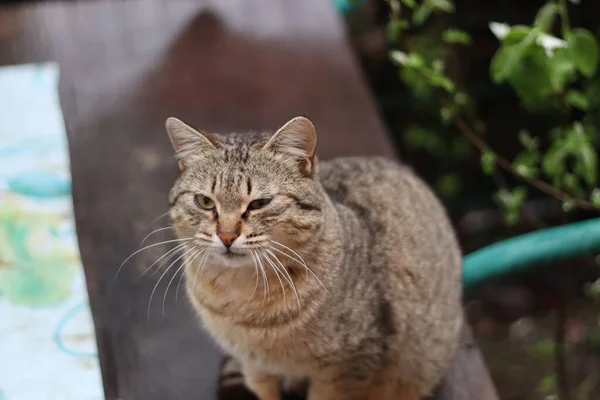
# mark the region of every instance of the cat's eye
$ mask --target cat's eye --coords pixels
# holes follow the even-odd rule
[[[271,198],[264,198],[262,199],[257,199],[253,201],[248,205],[247,210],[250,211],[257,210],[262,208],[269,204],[272,200]]]
[[[215,209],[215,204],[213,200],[207,196],[206,196],[202,194],[196,194],[194,197],[194,201],[197,206],[202,209],[207,210],[211,210]]]

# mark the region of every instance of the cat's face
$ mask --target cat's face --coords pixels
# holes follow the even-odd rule
[[[315,152],[316,136],[313,125],[306,118],[294,118],[273,135],[234,135],[222,136],[200,133],[178,120],[170,118],[167,123],[167,129],[175,150],[181,173],[170,193],[171,218],[180,238],[190,238],[186,245],[190,255],[207,256],[220,265],[231,267],[252,266],[256,263],[277,263],[276,257],[284,253],[293,258],[295,249],[300,249],[312,239],[323,224],[323,193],[317,181]]]

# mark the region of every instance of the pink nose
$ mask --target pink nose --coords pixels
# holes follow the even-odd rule
[[[232,244],[239,235],[237,233],[231,232],[221,232],[217,233],[217,235],[221,240],[225,246],[229,249]]]

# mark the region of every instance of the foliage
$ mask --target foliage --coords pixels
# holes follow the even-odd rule
[[[515,93],[526,112],[540,117],[551,116],[558,122],[547,134],[533,134],[524,130],[518,134],[521,150],[515,155],[500,155],[490,146],[485,136],[485,125],[477,116],[475,101],[459,77],[452,75],[449,65],[458,50],[473,43],[470,33],[448,24],[450,14],[456,12],[453,0],[386,0],[390,8],[388,38],[392,46],[389,57],[398,67],[400,78],[410,89],[416,101],[425,105],[438,104],[439,123],[443,130],[433,129],[425,124],[411,127],[403,139],[407,145],[425,150],[440,158],[453,154],[448,144],[456,140],[457,132],[472,143],[480,153],[482,172],[493,177],[499,188],[495,199],[505,210],[507,224],[519,222],[521,206],[531,191],[524,187],[530,186],[561,201],[565,212],[578,208],[596,212],[599,208],[597,130],[600,105],[599,47],[597,38],[586,29],[570,26],[566,0],[550,0],[541,7],[531,25],[513,25],[489,21],[489,28],[498,40],[498,48],[489,65],[490,80],[495,84],[509,86]],[[459,175],[447,174],[440,177],[436,186],[452,194],[461,184]],[[507,173],[524,182],[524,186],[509,187],[502,175]]]
[[[386,0],[391,10],[387,33],[391,46],[389,57],[398,68],[399,77],[412,93],[416,107],[436,111],[437,121],[428,120],[408,128],[403,137],[404,144],[410,148],[425,151],[439,159],[455,159],[469,155],[469,148],[454,152],[452,144],[466,139],[478,150],[482,173],[491,177],[499,188],[494,199],[503,208],[507,224],[512,225],[520,220],[522,205],[532,193],[549,195],[560,201],[564,212],[580,209],[595,212],[600,211],[600,189],[598,185],[598,127],[600,123],[600,74],[598,70],[600,51],[597,37],[586,29],[571,26],[566,0],[547,0],[529,25],[517,25],[488,21],[490,31],[497,38],[498,48],[489,63],[489,77],[493,84],[509,88],[517,98],[523,112],[552,124],[548,132],[531,132],[524,128],[518,133],[518,150],[513,154],[500,154],[490,144],[485,124],[478,116],[476,98],[470,94],[464,79],[456,72],[461,50],[475,41],[469,33],[451,24],[450,16],[456,8],[452,0]],[[538,343],[533,350],[537,355],[555,359],[557,372],[540,381],[538,390],[549,398],[570,398],[564,366],[565,347],[552,341]],[[460,174],[445,170],[438,178],[436,189],[443,196],[451,196],[460,190],[462,183]],[[588,399],[600,377],[591,372],[575,391],[578,399]],[[600,350],[600,322],[589,330],[588,348]],[[587,288],[590,297],[600,302],[600,279]]]

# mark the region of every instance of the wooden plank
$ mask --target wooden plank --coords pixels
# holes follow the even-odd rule
[[[499,398],[492,381],[488,373],[480,351],[476,344],[471,332],[470,327],[464,326],[461,336],[460,344],[452,363],[446,375],[430,400],[499,400]]]
[[[202,129],[223,132],[274,129],[295,115],[306,115],[314,121],[319,131],[319,155],[324,158],[343,155],[395,154],[358,67],[346,43],[341,22],[328,1],[230,0],[177,1],[141,0],[115,1],[108,0],[71,3],[53,2],[0,8],[0,64],[57,60],[61,66],[61,98],[69,135],[76,222],[98,338],[107,399],[211,399],[215,397],[220,354],[199,327],[186,301],[176,302],[174,288],[167,294],[163,316],[162,303],[169,275],[160,282],[148,314],[147,307],[156,279],[139,278],[140,272],[162,253],[147,251],[132,259],[115,281],[114,276],[122,260],[139,246],[140,241],[151,229],[167,225],[164,219],[149,227],[150,222],[167,210],[167,193],[177,171],[163,126],[166,117],[175,115]],[[152,236],[154,242],[171,238],[164,230]]]

